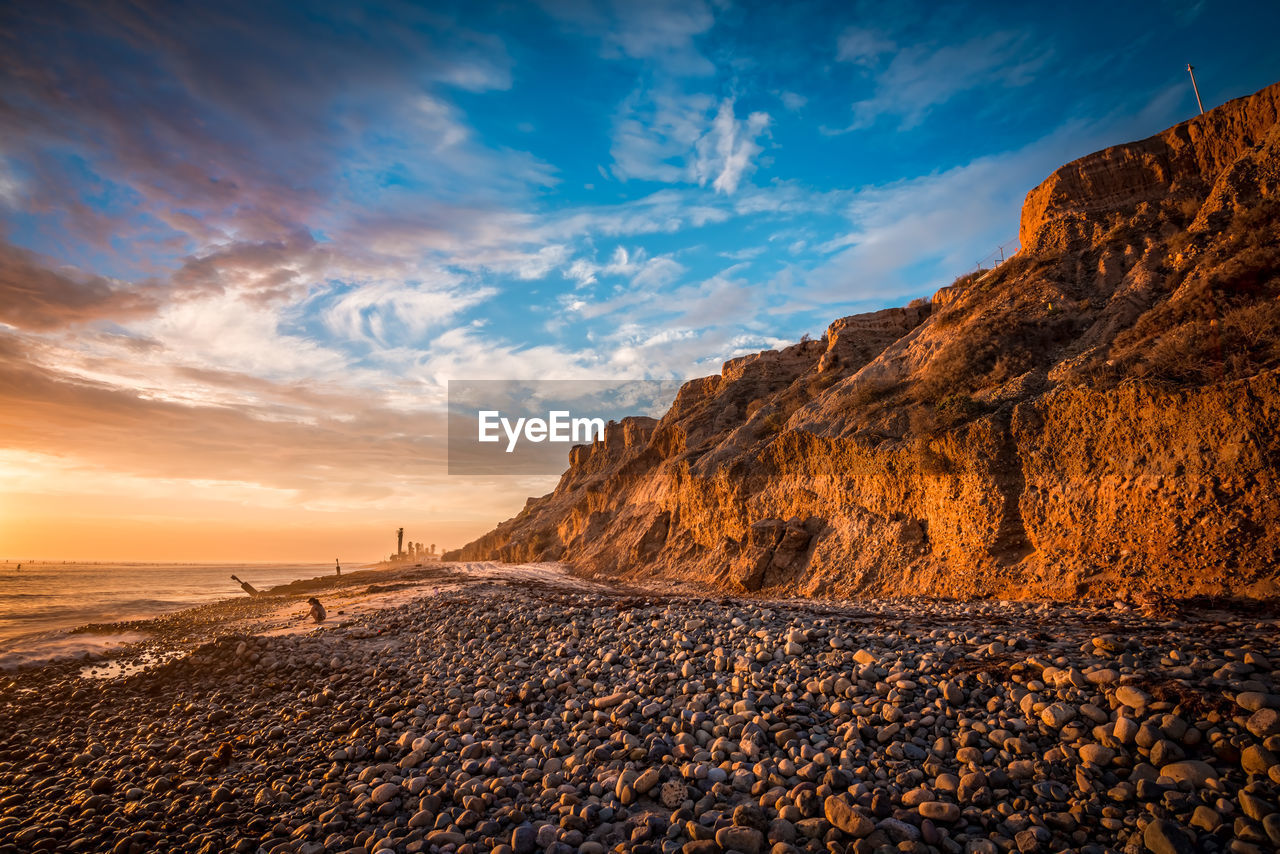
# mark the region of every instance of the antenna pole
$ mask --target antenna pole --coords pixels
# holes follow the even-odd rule
[[[1194,67],[1189,62],[1186,67],[1189,73],[1195,94],[1200,113],[1203,115],[1205,113],[1194,75]]]

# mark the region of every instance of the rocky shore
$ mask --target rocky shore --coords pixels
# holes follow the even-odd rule
[[[1280,651],[1280,622],[1274,613],[1187,608],[1176,617],[1148,618],[1123,605],[881,600],[854,604],[580,589],[527,572],[506,577],[492,572],[475,582],[422,588],[386,607],[356,611],[300,633],[257,632],[252,624],[177,616],[168,642],[208,632],[207,640],[151,669],[114,679],[87,679],[75,663],[54,664],[0,676],[0,851],[419,852],[714,854],[889,852],[1266,852],[1280,847]]]

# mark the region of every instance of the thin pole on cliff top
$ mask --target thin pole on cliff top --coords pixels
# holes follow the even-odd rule
[[[1205,113],[1194,75],[1194,67],[1189,62],[1186,67],[1189,73],[1195,94],[1200,113],[1201,115]]]

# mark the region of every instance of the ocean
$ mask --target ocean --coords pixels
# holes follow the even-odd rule
[[[59,656],[99,651],[143,638],[139,634],[68,634],[71,629],[88,624],[147,618],[216,600],[245,595],[229,577],[233,573],[260,590],[302,579],[334,573],[333,564],[194,564],[22,562],[20,571],[14,562],[0,563],[0,669]],[[353,571],[366,567],[351,565]]]

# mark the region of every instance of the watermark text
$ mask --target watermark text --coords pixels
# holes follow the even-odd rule
[[[484,443],[499,443],[502,438],[499,433],[505,434],[507,442],[505,453],[513,453],[521,438],[532,443],[551,442],[580,444],[604,440],[607,421],[598,417],[573,417],[568,410],[552,410],[546,419],[535,417],[518,417],[513,420],[503,416],[500,410],[482,410],[477,413],[478,441]]]

